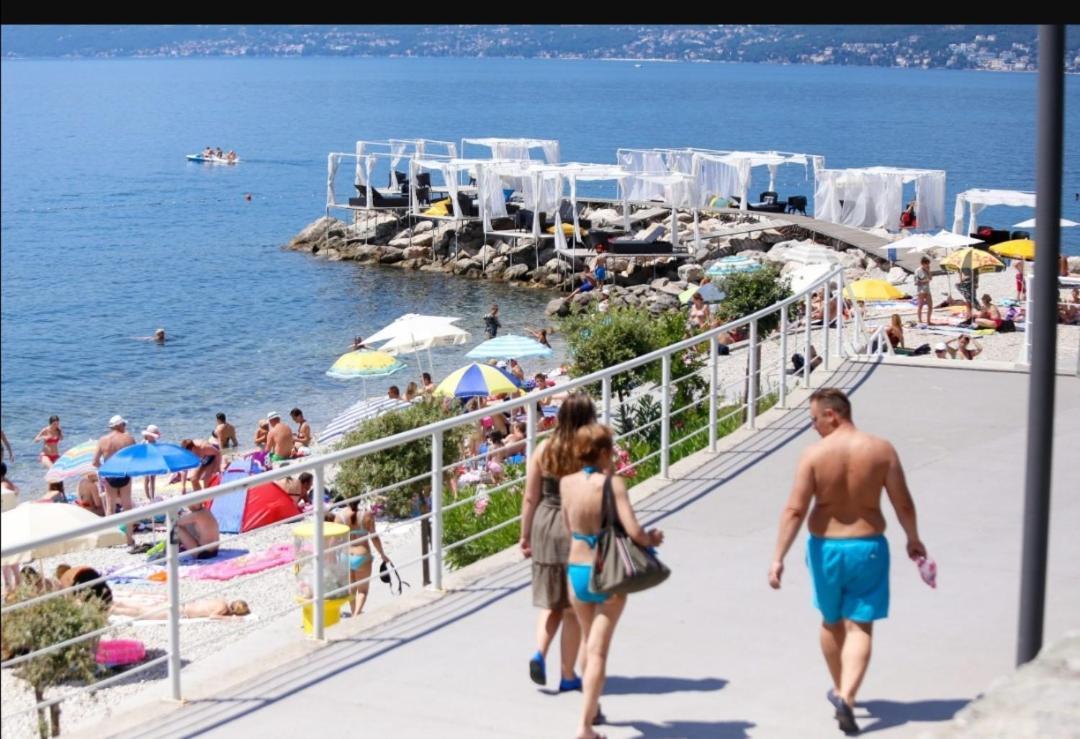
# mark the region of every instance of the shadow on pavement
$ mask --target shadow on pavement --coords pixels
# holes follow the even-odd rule
[[[749,737],[748,730],[757,724],[746,721],[720,721],[714,722],[676,721],[659,724],[644,721],[630,722],[610,722],[605,725],[617,727],[629,727],[641,732],[640,736],[644,739],[745,739]]]
[[[882,700],[859,701],[856,705],[865,708],[870,714],[873,721],[868,723],[866,718],[860,718],[861,734],[892,728],[910,722],[937,722],[950,720],[958,711],[969,703],[969,699],[943,699],[906,702]]]
[[[706,692],[719,690],[727,685],[728,680],[717,678],[687,678],[668,676],[608,676],[603,691],[603,695],[644,694],[663,694],[681,692]]]

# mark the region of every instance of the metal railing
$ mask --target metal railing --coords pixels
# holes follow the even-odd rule
[[[314,563],[310,597],[286,610],[305,605],[312,608],[312,637],[325,640],[324,602],[362,583],[354,582],[326,593],[324,586],[328,553],[355,544],[354,539],[327,549],[322,532],[326,510],[323,493],[327,467],[417,441],[431,440],[431,471],[377,490],[365,490],[343,502],[362,500],[427,478],[431,510],[390,526],[394,528],[430,520],[432,549],[406,564],[431,564],[431,588],[441,590],[445,552],[515,523],[519,515],[444,547],[444,514],[451,509],[477,500],[481,495],[504,494],[525,477],[514,477],[485,491],[462,497],[443,507],[445,477],[464,460],[443,458],[444,435],[462,425],[478,425],[483,418],[498,412],[524,412],[526,425],[525,454],[531,456],[543,431],[538,428],[538,402],[572,391],[600,387],[599,417],[610,425],[617,405],[635,402],[633,396],[614,402],[612,380],[619,375],[659,361],[660,371],[660,418],[619,434],[624,437],[660,424],[660,448],[640,459],[630,460],[633,466],[658,456],[658,475],[669,478],[672,447],[687,441],[688,434],[672,441],[672,418],[708,400],[708,452],[717,452],[719,425],[743,412],[747,428],[755,428],[760,397],[758,380],[763,377],[770,386],[775,372],[778,406],[787,408],[789,373],[785,370],[787,350],[800,342],[805,363],[799,372],[804,387],[810,387],[810,374],[816,365],[812,360],[812,294],[823,289],[825,306],[830,304],[833,283],[843,288],[843,269],[838,266],[797,294],[759,311],[655,351],[565,383],[398,434],[294,462],[284,467],[112,515],[76,529],[3,548],[0,554],[4,559],[67,539],[88,535],[164,515],[166,520],[167,603],[156,611],[167,610],[168,647],[166,656],[123,673],[127,675],[166,662],[171,699],[181,700],[181,638],[180,549],[175,533],[179,509],[307,471],[314,476],[312,509],[286,521],[311,518],[314,526],[314,551],[288,564]],[[694,350],[708,341],[708,365],[695,371],[709,384],[705,396],[672,410],[676,386],[689,376],[672,381],[672,362],[681,351]],[[731,331],[746,328],[748,339],[729,345],[729,349],[746,349],[747,371],[724,387],[720,383],[721,342]],[[830,326],[828,310],[819,331],[823,350],[819,356],[827,371],[831,345],[839,358],[845,356],[842,289],[836,289],[836,317]],[[0,667],[6,668],[131,624],[126,621],[4,661]],[[47,593],[31,599],[2,606],[3,615],[104,582],[116,572],[76,587]],[[46,707],[89,690],[98,690],[114,680],[110,678],[4,715],[2,719]],[[721,402],[729,388],[745,384],[743,399],[719,418]],[[779,359],[760,368],[759,351],[773,339],[778,343]],[[759,322],[779,312],[778,329],[773,338],[760,336]],[[796,322],[789,313],[801,304],[804,316]],[[281,571],[275,567],[246,577],[254,578]],[[688,436],[695,436],[706,429],[701,427]],[[830,343],[829,332],[837,334]]]

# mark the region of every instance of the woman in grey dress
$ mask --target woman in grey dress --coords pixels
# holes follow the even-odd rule
[[[596,422],[595,408],[590,398],[582,393],[572,393],[563,403],[558,412],[557,425],[550,438],[542,442],[528,459],[525,494],[523,499],[520,547],[525,556],[532,558],[532,588],[534,605],[541,609],[536,630],[537,650],[529,662],[530,679],[543,686],[546,682],[545,657],[557,631],[562,623],[560,691],[581,690],[581,681],[574,671],[574,665],[578,658],[581,640],[580,629],[570,605],[566,568],[569,551],[569,537],[561,511],[559,491],[559,477],[581,469],[574,452],[575,433],[579,428]]]

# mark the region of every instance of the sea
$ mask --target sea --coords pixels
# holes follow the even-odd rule
[[[823,153],[830,168],[882,165],[947,169],[949,218],[956,192],[970,188],[1035,189],[1036,74],[845,67],[515,59],[230,58],[226,59],[8,60],[0,61],[0,368],[2,427],[16,450],[9,474],[29,498],[45,489],[33,437],[56,413],[66,434],[61,450],[104,433],[108,417],[121,413],[135,432],[153,422],[169,441],[208,435],[223,410],[249,443],[258,418],[300,406],[317,431],[366,392],[360,383],[335,380],[324,374],[356,334],[369,335],[406,312],[458,316],[477,342],[483,339],[482,315],[497,301],[506,334],[541,325],[550,292],[448,276],[326,261],[281,249],[303,227],[325,214],[327,153],[355,151],[355,141],[421,137],[446,140],[490,136],[559,139],[563,161],[614,162],[616,148],[689,147]],[[1063,216],[1080,222],[1080,79],[1067,78]],[[209,146],[237,151],[242,163],[229,167],[189,163],[184,156]],[[790,165],[779,171],[777,190],[812,195],[812,176]],[[1035,214],[1021,208],[988,208],[978,220],[1003,229]],[[466,345],[432,352],[436,379],[465,364]],[[417,378],[414,358],[407,371],[367,383],[368,396]],[[525,363],[530,373],[558,364],[564,350],[556,334],[554,358]],[[1063,232],[1067,252],[1080,255],[1079,228]],[[146,339],[160,326],[170,338],[162,347]],[[766,189],[767,173],[756,174],[751,193]]]

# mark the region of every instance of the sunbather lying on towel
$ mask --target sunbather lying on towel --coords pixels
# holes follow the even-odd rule
[[[180,606],[180,617],[189,619],[200,618],[224,618],[249,615],[251,611],[245,600],[238,600],[229,602],[222,598],[191,601]],[[137,620],[162,620],[168,618],[167,598],[162,597],[154,600],[144,598],[130,599],[114,598],[110,611],[111,615],[127,616]]]

